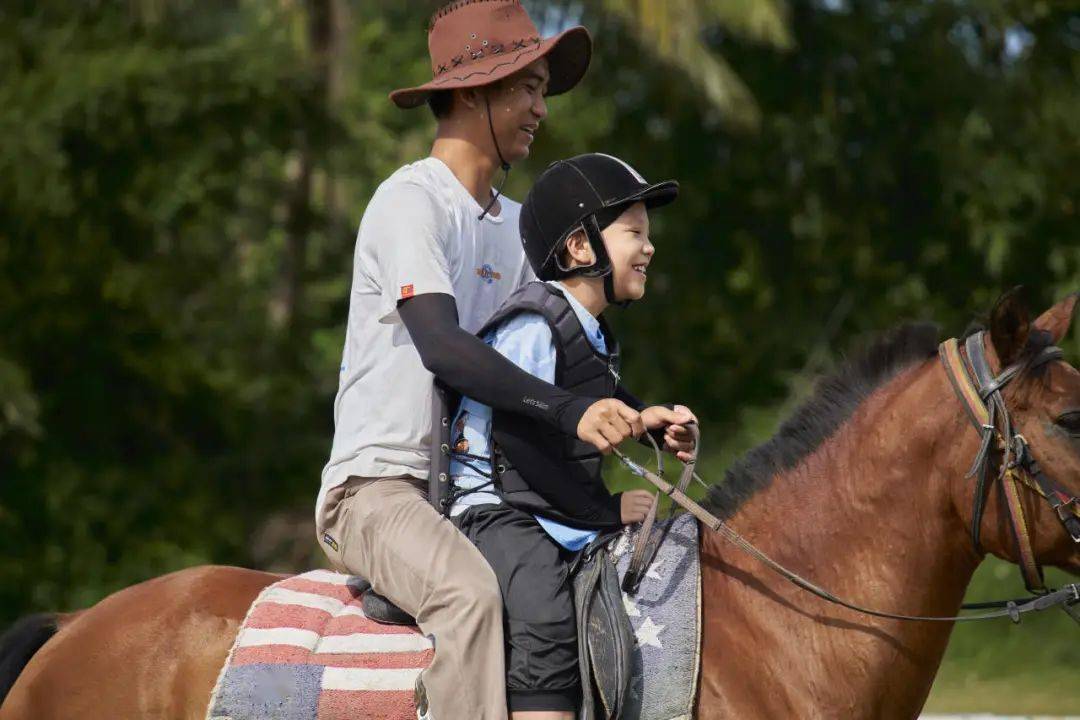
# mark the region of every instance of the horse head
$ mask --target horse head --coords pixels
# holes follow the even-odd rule
[[[968,368],[981,346],[991,374],[997,379],[1009,368],[1015,369],[1015,376],[1006,379],[1000,397],[1003,402],[989,425],[994,425],[986,454],[986,483],[956,477],[953,496],[958,514],[972,531],[981,550],[1020,565],[1028,586],[1038,588],[1041,575],[1038,566],[1049,564],[1080,575],[1080,372],[1063,359],[1055,347],[1069,331],[1080,293],[1067,296],[1033,321],[1020,291],[1016,290],[1004,294],[993,307],[986,332],[977,333],[966,345]],[[994,402],[983,387],[983,401],[988,409]],[[1025,449],[1031,461],[1026,467],[1022,455]],[[1007,437],[1010,432],[1021,439],[1011,443]],[[979,518],[981,502],[986,509]]]

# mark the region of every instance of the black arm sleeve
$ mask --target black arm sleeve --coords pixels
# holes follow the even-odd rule
[[[455,298],[446,294],[432,293],[417,296],[399,303],[398,313],[408,332],[426,369],[455,391],[492,407],[526,415],[558,428],[567,435],[576,436],[578,423],[586,410],[597,399],[580,397],[541,380],[518,367],[480,339],[459,327]]]

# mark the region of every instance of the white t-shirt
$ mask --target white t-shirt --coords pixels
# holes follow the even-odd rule
[[[356,241],[349,313],[337,394],[334,406],[335,433],[330,458],[324,469],[316,510],[320,509],[326,492],[351,476],[372,477],[406,475],[426,479],[430,463],[431,410],[434,391],[433,375],[423,367],[418,353],[396,311],[397,301],[425,293],[444,293],[455,297],[461,328],[475,334],[515,289],[535,278],[523,251],[518,228],[520,204],[500,196],[501,214],[477,220],[483,209],[441,160],[428,158],[402,167],[378,187],[363,216]]]

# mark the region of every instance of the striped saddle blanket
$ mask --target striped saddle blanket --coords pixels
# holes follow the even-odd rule
[[[249,610],[211,697],[206,720],[415,720],[414,691],[416,677],[434,658],[433,642],[414,627],[378,624],[363,615],[360,579],[319,569],[280,581],[264,589]],[[700,584],[697,523],[687,514],[677,519],[635,597],[624,596],[624,605],[636,635],[630,703],[622,717],[635,720],[686,720],[691,717],[700,657]],[[621,575],[626,571],[631,549],[628,535],[623,536],[610,553]]]
[[[419,672],[430,663],[434,653],[432,642],[415,627],[383,625],[366,618],[362,610],[357,578],[318,569],[277,582],[263,590],[248,612],[213,692],[206,720],[355,720],[359,718],[387,720],[415,720],[414,685]]]

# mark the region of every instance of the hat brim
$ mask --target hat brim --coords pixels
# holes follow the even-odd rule
[[[396,90],[390,93],[389,97],[399,108],[408,109],[422,105],[433,92],[482,86],[495,82],[511,75],[543,56],[548,59],[550,77],[546,95],[551,96],[558,95],[572,89],[583,77],[591,60],[592,41],[586,27],[576,26],[530,47],[510,53],[495,55],[459,68],[420,86]]]
[[[650,209],[661,207],[671,203],[678,197],[679,185],[677,181],[669,180],[652,185],[612,205],[625,206],[641,201]]]

